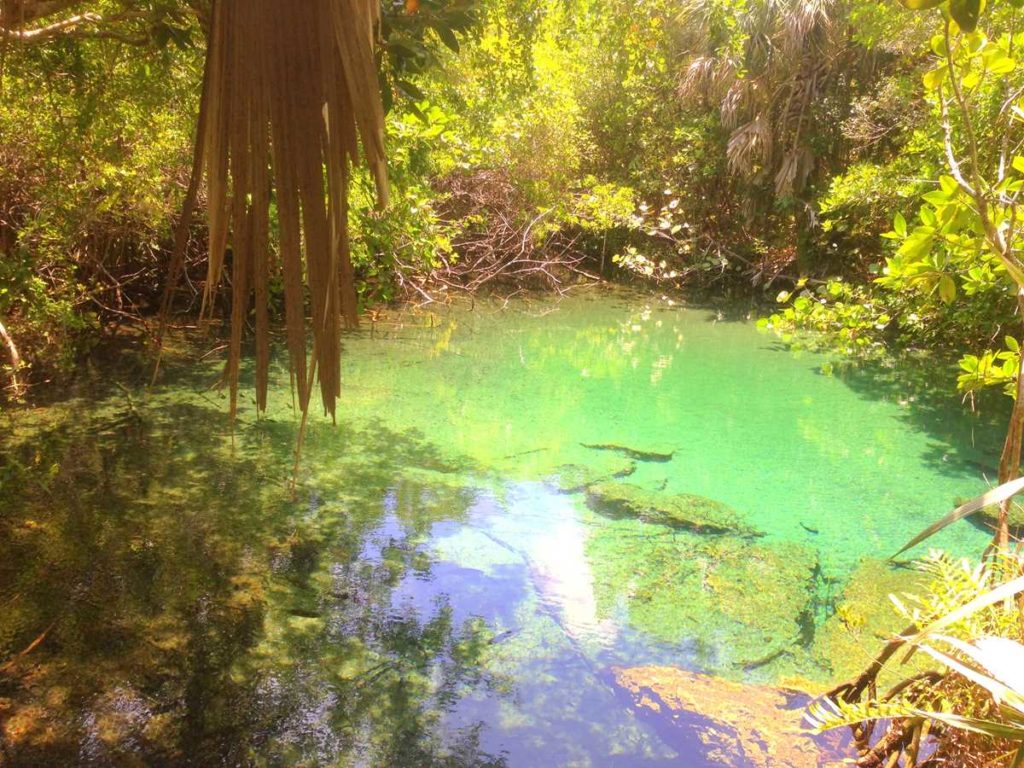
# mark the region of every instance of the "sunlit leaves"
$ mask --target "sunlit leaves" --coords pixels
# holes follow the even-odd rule
[[[898,212],[894,215],[893,230],[896,236],[901,237],[906,237],[907,233],[907,223],[904,216]]]
[[[987,350],[979,355],[969,354],[963,356],[959,362],[960,372],[958,379],[958,388],[964,392],[972,392],[991,387],[1003,387],[1007,395],[1014,397],[1016,392],[1016,377],[1020,364],[1020,344],[1013,336],[1006,336],[1004,340],[1005,347],[1000,350]]]
[[[949,71],[947,66],[941,66],[925,73],[922,79],[925,87],[929,90],[937,90],[948,80]]]

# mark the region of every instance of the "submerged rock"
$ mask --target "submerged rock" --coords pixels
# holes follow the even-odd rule
[[[865,558],[853,571],[836,603],[834,612],[818,630],[811,651],[820,665],[832,669],[834,682],[838,683],[863,671],[891,638],[903,630],[908,622],[897,613],[888,595],[925,594],[929,577],[921,572],[896,567],[883,560]],[[882,688],[923,668],[917,665],[931,665],[926,655],[917,653],[908,665],[890,664],[879,679]]]
[[[756,530],[743,524],[738,513],[726,505],[711,499],[691,494],[676,494],[668,495],[649,491],[633,484],[612,482],[603,482],[586,487],[587,502],[591,509],[606,516],[617,518],[635,518],[643,521],[696,532],[716,534],[728,533],[747,536],[760,535]]]
[[[979,510],[976,514],[976,522],[988,529],[993,531],[997,528],[999,520],[999,505],[992,505]],[[1013,534],[1018,536],[1024,532],[1024,505],[1016,502],[1011,502],[1008,518],[1009,526]]]
[[[608,451],[614,452],[631,459],[647,462],[655,462],[664,463],[672,460],[675,452],[663,448],[658,450],[650,450],[638,449],[627,446],[616,444],[595,444],[581,443],[582,447],[593,450]]]
[[[774,687],[741,684],[676,668],[652,667],[612,668],[613,681],[630,699],[642,718],[649,721],[680,753],[680,759],[695,764],[709,764],[739,768],[819,768],[841,765],[844,754],[840,735],[810,736],[802,728],[803,709],[810,697]]]
[[[636,462],[623,459],[609,462],[603,466],[597,466],[577,464],[565,464],[557,467],[551,476],[551,480],[559,489],[568,493],[575,493],[580,492],[592,485],[631,475],[636,471]]]
[[[637,522],[624,520],[596,528],[587,543],[587,556],[592,566],[598,618],[624,614],[631,626],[659,640],[679,646],[681,658],[693,666],[722,672],[772,674],[788,669],[790,653],[808,642],[818,579],[818,560],[815,550],[796,543],[752,544],[749,540],[730,536],[709,538],[665,529],[661,534],[649,534]]]

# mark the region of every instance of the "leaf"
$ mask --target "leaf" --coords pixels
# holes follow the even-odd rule
[[[1012,163],[1012,167],[1020,173],[1024,173],[1024,157],[1018,156],[1014,156]]]
[[[922,199],[937,207],[944,205],[950,201],[950,196],[944,191],[938,190],[934,190],[922,196]]]
[[[922,650],[974,683],[988,690],[995,701],[1017,721],[1024,712],[1024,697],[1020,689],[1021,657],[1024,652],[1024,647],[1015,641],[999,637],[983,637],[971,644],[952,637],[937,636],[935,639],[951,646],[966,658],[971,660],[975,666],[969,666],[963,661],[927,645],[919,645]],[[1024,737],[1024,731],[1020,731],[1018,738]],[[1019,722],[1014,724],[1019,728]]]
[[[458,40],[453,31],[449,27],[438,24],[433,27],[438,36],[445,45],[455,53],[459,53],[460,47]]]
[[[1018,478],[992,489],[984,494],[961,505],[917,535],[889,559],[893,559],[950,525],[988,506],[1000,503],[1024,490],[1024,478]]]
[[[899,255],[909,260],[914,261],[923,258],[928,254],[932,247],[934,239],[934,230],[930,227],[918,227],[914,231],[905,241],[898,250]]]
[[[913,636],[906,639],[908,643],[918,646],[925,637],[966,618],[989,606],[1002,602],[1013,597],[1024,589],[1024,576],[1020,576],[1010,581],[1006,582],[938,619]]]
[[[422,90],[420,88],[406,80],[399,80],[395,83],[400,91],[407,96],[418,101],[424,101],[426,97]]]
[[[906,238],[906,219],[904,218],[902,213],[897,213],[893,218],[893,231],[897,233],[902,238]]]
[[[942,4],[945,0],[900,0],[902,5],[906,8],[913,11],[926,10],[937,7]]]
[[[981,74],[977,71],[971,71],[964,76],[961,82],[963,86],[968,89],[973,89],[981,83]]]
[[[989,44],[983,52],[982,57],[986,70],[995,75],[1007,74],[1011,72],[1015,69],[1016,65],[1015,61],[1009,56],[1005,50],[998,45],[994,44]]]
[[[977,25],[981,10],[982,4],[982,0],[949,0],[949,10],[952,17],[964,32],[973,32]]]
[[[1014,337],[1007,335],[1004,340],[1007,348],[1016,353],[1020,353],[1020,344]]]
[[[956,284],[953,278],[947,274],[943,274],[938,283],[938,289],[941,300],[946,304],[950,304],[955,300],[957,292]]]
[[[938,90],[948,77],[948,66],[941,66],[925,73],[922,79],[925,88],[929,90]]]
[[[952,727],[980,734],[994,738],[1001,738],[1016,741],[1024,740],[1024,728],[1018,727],[997,722],[962,716],[950,713],[915,710],[916,715],[935,720]]]

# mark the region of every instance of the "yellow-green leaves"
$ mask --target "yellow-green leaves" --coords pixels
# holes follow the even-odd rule
[[[1001,46],[997,44],[992,43],[985,46],[982,51],[982,60],[985,70],[989,73],[996,75],[1004,75],[1013,71],[1016,65],[1014,59],[1010,57],[1005,49]]]
[[[1012,397],[1016,396],[1016,380],[1020,362],[1020,344],[1017,339],[1011,336],[1005,336],[1003,350],[986,350],[980,355],[967,354],[958,362],[961,372],[958,378],[958,389],[964,392],[972,392],[991,387],[1002,386],[1006,394]]]
[[[893,228],[894,233],[901,237],[906,237],[907,233],[907,223],[904,216],[901,213],[897,212],[894,217]]]
[[[933,91],[937,90],[948,80],[949,70],[945,64],[935,69],[930,70],[923,75],[923,83],[926,89]]]
[[[931,9],[942,5],[945,0],[900,0],[903,6],[910,10],[918,11]]]
[[[954,280],[949,274],[944,274],[940,276],[938,283],[938,292],[941,299],[945,304],[950,304],[955,300],[957,293],[957,288]]]

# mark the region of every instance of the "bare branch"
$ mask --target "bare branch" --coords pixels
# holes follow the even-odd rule
[[[5,26],[0,26],[0,36],[10,39],[26,42],[49,38],[84,24],[94,23],[102,21],[102,17],[94,13],[85,13],[77,15],[40,27],[29,29],[10,28]]]

